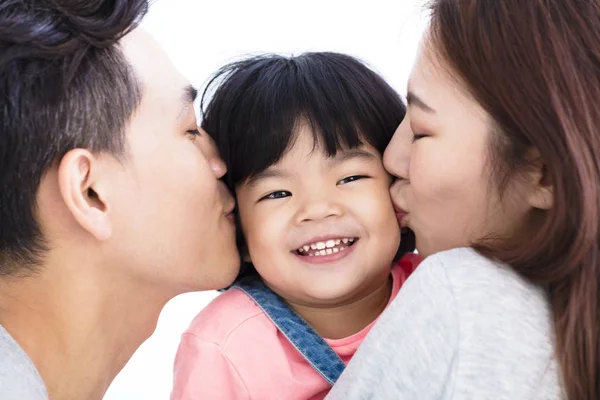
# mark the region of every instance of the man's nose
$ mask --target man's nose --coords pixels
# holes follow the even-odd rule
[[[208,162],[210,167],[217,179],[222,178],[227,172],[227,168],[224,162],[221,158],[218,151],[217,147],[212,139],[203,129],[199,128],[201,133],[202,141],[202,150]]]

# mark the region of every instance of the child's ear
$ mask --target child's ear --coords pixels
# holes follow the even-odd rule
[[[252,263],[251,257],[249,253],[249,250],[244,237],[240,234],[238,234],[238,236],[236,240],[237,242],[237,246],[243,262],[248,263]],[[240,226],[238,223],[238,227]]]
[[[235,213],[236,227],[236,242],[238,249],[240,255],[243,262],[248,263],[252,263],[247,244],[242,232],[241,222],[239,218],[239,213],[237,212]]]

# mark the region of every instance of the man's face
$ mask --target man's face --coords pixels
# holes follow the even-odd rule
[[[122,40],[122,48],[141,85],[143,96],[139,107],[134,114],[127,130],[126,160],[111,169],[110,191],[112,198],[108,200],[113,228],[113,234],[108,243],[113,258],[136,279],[180,292],[221,288],[230,284],[239,272],[239,257],[235,244],[235,230],[231,213],[235,204],[223,183],[218,180],[226,170],[207,134],[198,130],[192,103],[195,93],[185,78],[179,74],[157,43],[139,27]]]

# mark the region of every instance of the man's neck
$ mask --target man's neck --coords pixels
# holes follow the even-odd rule
[[[290,306],[308,322],[322,337],[330,339],[340,339],[350,336],[359,332],[376,320],[386,307],[389,301],[392,292],[393,282],[391,276],[372,286],[371,290],[364,292],[365,294],[356,296],[350,301],[346,301],[337,305],[325,306],[313,306],[306,304],[297,304],[289,302]]]
[[[27,278],[0,280],[0,322],[19,344],[33,361],[46,385],[50,398],[54,400],[87,399],[94,400],[101,399],[111,382],[142,342],[151,335],[155,328],[161,309],[171,296],[157,297],[157,290],[131,285],[106,276],[92,276],[86,273],[87,266],[80,265],[75,268],[42,268],[40,274]]]

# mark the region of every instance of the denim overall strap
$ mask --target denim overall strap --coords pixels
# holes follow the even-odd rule
[[[339,356],[311,326],[299,315],[293,310],[276,294],[267,287],[258,276],[248,276],[234,283],[232,287],[241,290],[248,295],[267,316],[278,329],[306,360],[329,384],[334,385],[346,366]]]

